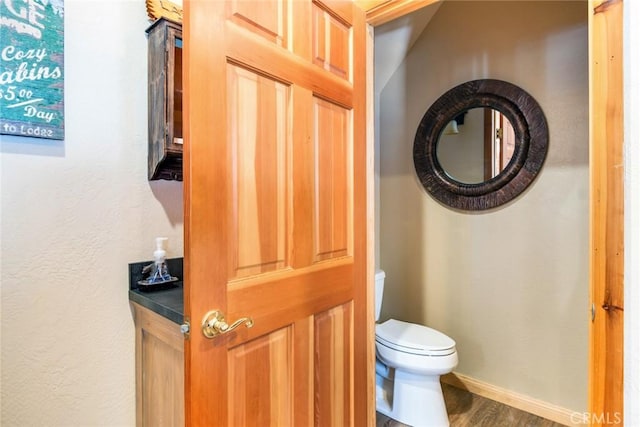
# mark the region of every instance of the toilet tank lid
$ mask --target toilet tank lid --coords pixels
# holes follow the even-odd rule
[[[455,341],[443,333],[434,329],[421,325],[390,319],[383,323],[376,326],[376,336],[392,344],[406,348],[407,350],[422,351],[440,351],[453,349],[456,345]]]

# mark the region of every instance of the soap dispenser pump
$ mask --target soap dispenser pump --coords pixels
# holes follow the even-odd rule
[[[156,283],[165,282],[171,280],[171,277],[168,271],[168,268],[166,264],[166,252],[164,248],[164,244],[169,239],[165,237],[158,237],[155,239],[156,245],[156,249],[154,252],[154,265],[151,277],[150,282]]]

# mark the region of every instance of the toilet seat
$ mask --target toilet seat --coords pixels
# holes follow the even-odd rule
[[[455,341],[446,335],[434,329],[421,325],[390,319],[383,323],[376,325],[376,341],[380,344],[398,351],[417,355],[430,356],[447,356],[456,352],[455,345]]]

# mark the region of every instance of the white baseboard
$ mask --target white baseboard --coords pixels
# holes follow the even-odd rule
[[[580,420],[580,414],[568,409],[521,394],[486,383],[455,372],[441,376],[441,381],[446,384],[465,390],[478,395],[507,405],[527,412],[553,421],[568,426],[585,426],[575,422]]]

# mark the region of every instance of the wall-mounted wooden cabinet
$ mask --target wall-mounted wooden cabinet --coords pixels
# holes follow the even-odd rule
[[[182,29],[181,25],[161,17],[147,29],[148,41],[148,128],[149,135],[148,172],[149,181],[161,179],[182,181],[182,155],[183,151],[182,116]]]

